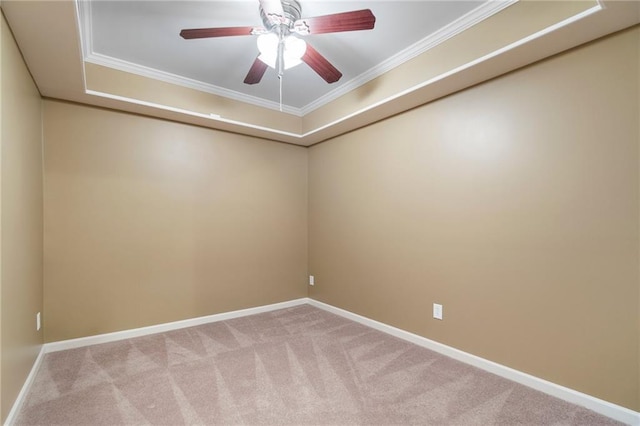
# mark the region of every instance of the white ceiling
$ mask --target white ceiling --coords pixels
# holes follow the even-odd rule
[[[186,40],[179,36],[180,30],[186,28],[241,26],[261,26],[257,0],[214,1],[92,0],[78,2],[82,42],[86,61],[150,77],[274,109],[279,108],[279,84],[274,71],[269,69],[259,84],[246,86],[242,81],[257,55],[256,36],[247,36]],[[365,83],[510,5],[514,1],[382,1],[378,0],[342,1],[302,0],[302,17],[309,17],[369,8],[377,18],[374,30],[306,36],[306,40],[344,74],[338,83],[328,84],[305,64],[286,70],[283,81],[283,102],[286,112],[302,116]]]

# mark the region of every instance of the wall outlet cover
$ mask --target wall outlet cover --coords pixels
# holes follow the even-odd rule
[[[433,303],[433,318],[441,320],[443,319],[443,306],[440,304]]]

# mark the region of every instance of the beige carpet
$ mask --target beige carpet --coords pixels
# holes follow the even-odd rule
[[[489,425],[608,425],[617,423],[604,417],[353,322],[307,305],[118,342],[47,354],[16,424],[100,425],[135,424],[179,425],[184,424],[350,424]]]

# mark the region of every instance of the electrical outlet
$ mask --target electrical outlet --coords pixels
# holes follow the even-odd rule
[[[315,280],[313,275],[310,275],[309,278],[309,284],[310,286],[314,286],[315,284]]]
[[[433,303],[433,318],[441,320],[443,319],[443,306],[440,304]]]
[[[41,328],[41,314],[39,311],[36,316],[36,329],[38,332]]]

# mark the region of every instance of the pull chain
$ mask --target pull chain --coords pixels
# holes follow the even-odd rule
[[[279,90],[280,108],[280,112],[284,111],[283,110],[282,99],[282,94],[283,76],[281,75],[278,76],[279,82]]]
[[[285,47],[284,42],[285,28],[283,24],[278,27],[278,38],[277,63],[277,70],[279,82],[280,111],[281,112],[283,111],[282,100],[282,83],[284,71],[284,51]]]

